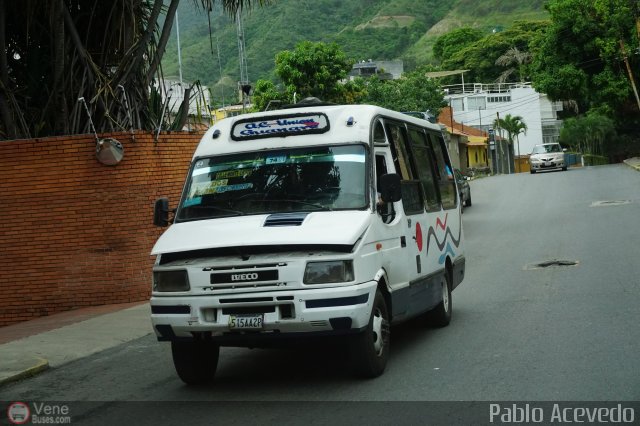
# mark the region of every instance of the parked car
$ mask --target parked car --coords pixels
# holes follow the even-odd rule
[[[558,143],[547,143],[543,144],[535,145],[530,157],[530,173],[534,175],[537,171],[548,170],[561,170],[566,171],[567,169],[564,156],[564,151]]]
[[[462,174],[460,170],[454,168],[454,174],[457,182],[461,204],[465,207],[470,207],[472,204],[470,188],[469,182],[470,178]]]

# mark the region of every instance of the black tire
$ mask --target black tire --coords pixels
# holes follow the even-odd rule
[[[567,171],[567,167],[565,166],[566,167],[562,167],[562,171]]]
[[[211,342],[193,341],[185,342],[171,342],[172,353],[175,370],[182,381],[188,385],[199,385],[212,382],[215,376],[216,371],[219,358],[219,352],[220,346]]]
[[[471,194],[469,191],[469,195],[467,199],[464,204],[467,208],[468,207],[472,206]]]
[[[535,170],[531,169],[530,172],[531,174],[535,174],[537,172]]]
[[[364,332],[357,334],[350,339],[349,347],[354,371],[357,376],[364,378],[374,378],[380,376],[384,371],[388,360],[390,344],[390,327],[389,314],[386,302],[382,293],[377,289],[374,301],[369,323]]]
[[[451,287],[452,289],[451,280],[451,273],[447,270],[444,275],[442,282],[441,280],[442,292],[442,300],[434,309],[430,311],[428,317],[431,324],[437,327],[444,327],[450,324],[452,316],[452,298]]]

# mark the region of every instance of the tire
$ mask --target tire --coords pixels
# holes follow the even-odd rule
[[[356,375],[363,378],[374,378],[380,376],[384,371],[388,360],[390,344],[390,327],[389,314],[386,302],[383,295],[378,289],[375,296],[369,323],[364,332],[358,334],[352,337],[349,346],[353,369]]]
[[[444,276],[444,280],[441,281],[442,291],[442,300],[433,310],[429,312],[429,322],[436,327],[444,327],[450,324],[452,316],[452,298],[451,287],[452,289],[451,280],[451,275],[448,269]]]
[[[537,172],[535,170],[531,169],[530,172],[531,174],[535,174]]]
[[[566,167],[562,167],[562,171],[567,171],[567,167],[565,166]]]
[[[472,206],[472,201],[470,191],[467,199],[464,204],[467,208],[468,207]]]
[[[209,383],[213,381],[216,371],[219,358],[219,352],[220,346],[211,342],[193,341],[185,342],[171,342],[172,353],[175,370],[182,381],[188,385],[199,385]]]

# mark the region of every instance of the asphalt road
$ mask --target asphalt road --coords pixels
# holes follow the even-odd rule
[[[161,420],[173,423],[177,419],[224,424],[299,424],[350,424],[375,419],[378,424],[412,424],[425,407],[439,415],[429,423],[455,424],[460,405],[407,403],[399,401],[635,401],[640,401],[640,307],[640,173],[622,164],[549,173],[497,176],[471,181],[473,205],[463,215],[468,273],[464,282],[453,293],[454,316],[449,328],[430,329],[415,321],[393,328],[391,357],[384,376],[364,382],[351,377],[341,347],[323,346],[281,350],[223,348],[215,385],[189,389],[175,376],[168,346],[148,336],[49,371],[37,377],[0,389],[0,400],[94,401],[76,404],[74,419],[86,424],[106,424],[136,418],[136,424],[151,423],[149,412],[164,412]],[[468,412],[486,413],[486,404],[467,404]],[[143,403],[118,404],[112,401],[147,401]],[[194,405],[187,401],[210,401],[205,405]],[[551,261],[567,261],[568,265],[556,265]],[[535,266],[550,261],[550,267]]]

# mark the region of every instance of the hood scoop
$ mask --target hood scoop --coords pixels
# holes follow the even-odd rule
[[[266,219],[263,226],[265,227],[288,226],[300,226],[308,214],[309,213],[303,212],[305,213],[278,213],[269,215]]]

